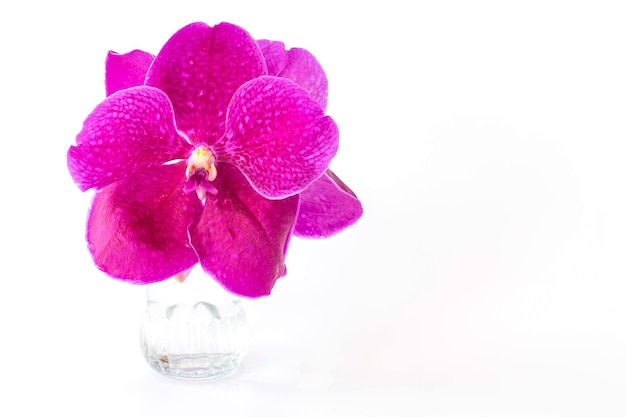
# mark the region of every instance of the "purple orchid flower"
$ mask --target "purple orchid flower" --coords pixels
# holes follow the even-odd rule
[[[363,214],[362,206],[355,193],[330,169],[325,174],[300,194],[300,207],[294,230],[295,236],[307,238],[326,238],[334,235],[354,224]],[[308,91],[312,98],[318,102],[325,112],[327,106],[328,84],[326,75],[322,67],[314,56],[303,48],[294,48],[287,50],[282,42],[265,40],[258,40],[257,42],[264,56],[269,74],[290,79]],[[125,54],[109,52],[106,62],[106,88],[108,96],[118,90],[143,84],[147,72],[154,58],[152,54],[139,50],[135,50]]]
[[[135,68],[123,77],[114,76],[114,58],[107,65],[107,98],[89,115],[68,154],[68,169],[81,190],[96,189],[87,224],[87,240],[96,265],[107,274],[126,281],[143,284],[162,280],[181,273],[198,263],[229,291],[249,298],[269,294],[276,280],[285,274],[284,258],[299,208],[300,193],[325,174],[338,146],[337,126],[306,90],[287,78],[268,75],[265,59],[255,40],[244,29],[225,23],[213,27],[196,22],[185,27],[173,35],[154,59],[138,51],[130,61]],[[138,82],[147,65],[145,81]]]

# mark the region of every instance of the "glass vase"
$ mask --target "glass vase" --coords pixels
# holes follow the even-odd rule
[[[246,352],[249,333],[248,323],[241,299],[227,292],[200,268],[196,266],[188,275],[184,274],[156,283],[146,285],[147,304],[141,324],[140,341],[144,357],[151,367],[162,374],[173,378],[199,380],[211,379],[230,375],[238,368]]]

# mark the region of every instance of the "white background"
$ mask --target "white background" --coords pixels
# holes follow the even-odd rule
[[[626,10],[619,1],[396,1],[366,2],[320,1],[111,1],[103,2],[25,2],[0,5],[0,101],[2,213],[0,219],[3,277],[0,292],[0,415],[161,416],[218,415],[241,416],[626,416],[626,270],[625,266]],[[341,148],[331,166],[360,197],[366,213],[356,226],[327,241],[293,241],[288,258],[289,276],[279,281],[270,297],[246,303],[254,320],[249,352],[239,372],[228,379],[207,383],[183,383],[160,376],[145,364],[138,345],[138,325],[144,306],[144,289],[109,279],[94,268],[84,242],[84,224],[90,196],[79,191],[67,173],[65,155],[87,114],[104,96],[104,57],[109,49],[122,53],[138,47],[155,53],[178,28],[195,21],[236,23],[257,37],[284,41],[288,47],[305,47],[315,54],[326,70],[330,85],[328,112],[341,128]]]

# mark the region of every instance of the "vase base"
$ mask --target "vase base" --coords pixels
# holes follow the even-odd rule
[[[146,358],[149,365],[158,372],[166,376],[177,379],[194,380],[205,380],[221,378],[233,374],[240,364],[242,357],[238,354],[213,354],[209,355],[203,354],[197,354],[175,355],[151,355]]]
[[[178,379],[193,380],[202,380],[213,379],[233,374],[245,355],[248,336],[248,323],[241,299],[225,292],[217,283],[203,275],[196,275],[192,273],[182,282],[174,278],[148,285],[147,291],[147,304],[141,324],[140,335],[140,343],[144,358],[151,368],[166,376]]]

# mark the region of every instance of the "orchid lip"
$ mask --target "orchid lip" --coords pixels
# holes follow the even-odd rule
[[[187,179],[198,169],[205,169],[208,173],[210,182],[216,179],[217,173],[215,165],[215,157],[209,147],[204,144],[199,144],[193,148],[187,160],[188,163],[186,173]]]
[[[205,201],[207,193],[214,195],[217,194],[217,188],[211,183],[217,178],[217,169],[215,165],[216,158],[210,148],[204,144],[199,144],[191,151],[187,159],[186,178],[187,180],[184,189],[185,193],[196,191],[198,197],[201,201]]]

